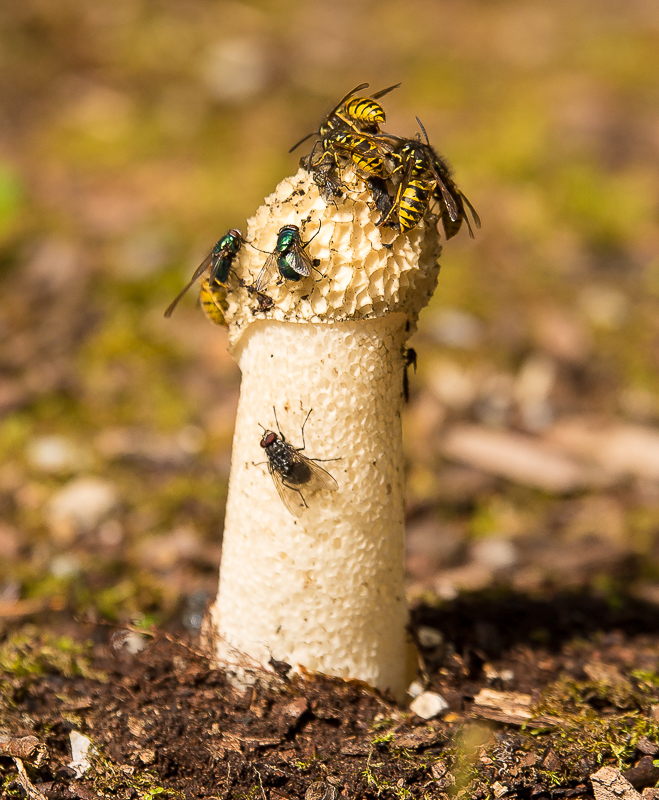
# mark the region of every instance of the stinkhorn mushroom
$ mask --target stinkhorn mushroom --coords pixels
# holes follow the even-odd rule
[[[235,259],[224,309],[231,351],[243,374],[234,436],[218,596],[210,611],[220,660],[244,664],[244,656],[266,668],[270,659],[343,678],[359,679],[401,698],[409,681],[406,636],[407,612],[404,591],[404,469],[401,424],[406,342],[437,283],[440,246],[435,219],[428,213],[415,229],[401,233],[375,226],[380,214],[363,182],[343,175],[348,190],[339,203],[327,202],[327,192],[304,169],[284,180],[247,223],[245,245]],[[311,411],[305,430],[305,457],[319,461],[338,484],[336,491],[302,492],[305,505],[298,516],[290,512],[278,495],[260,444],[265,431],[280,431],[294,448],[302,447],[301,426]],[[267,257],[276,247],[281,228],[293,225],[300,229],[305,251],[314,266],[310,275],[284,281],[276,274],[267,286],[254,287]]]

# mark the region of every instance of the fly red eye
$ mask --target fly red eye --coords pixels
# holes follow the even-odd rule
[[[260,446],[264,448],[270,445],[278,439],[277,435],[273,432],[266,432],[262,438],[260,442]]]

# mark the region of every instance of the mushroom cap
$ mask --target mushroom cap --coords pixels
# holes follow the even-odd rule
[[[420,310],[426,305],[436,286],[439,272],[438,258],[441,252],[435,218],[428,213],[417,227],[404,234],[375,224],[381,214],[375,207],[364,183],[348,171],[342,176],[344,196],[326,204],[309,172],[301,168],[295,175],[284,179],[247,223],[245,243],[234,262],[225,316],[228,325],[230,347],[234,347],[248,326],[258,319],[313,323],[351,321],[381,317],[392,312],[405,312],[413,331]],[[264,304],[247,288],[254,285],[269,254],[275,249],[279,230],[286,225],[298,226],[306,252],[316,265],[309,276],[296,281],[282,280],[277,271],[263,291],[273,302]]]

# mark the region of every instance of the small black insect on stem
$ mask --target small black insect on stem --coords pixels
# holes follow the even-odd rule
[[[417,364],[417,352],[412,348],[406,349],[404,354],[405,362],[403,377],[403,392],[405,403],[409,403],[410,394],[409,391],[409,377],[408,372],[410,366],[413,366],[416,374]]]

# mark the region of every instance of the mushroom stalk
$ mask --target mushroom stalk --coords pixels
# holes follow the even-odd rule
[[[241,393],[235,429],[218,596],[210,614],[221,660],[236,664],[248,659],[266,668],[270,658],[343,678],[360,679],[402,698],[408,682],[404,585],[404,467],[401,428],[405,342],[437,282],[439,249],[435,227],[423,225],[407,234],[378,230],[366,191],[346,198],[339,208],[326,204],[304,170],[283,182],[248,224],[246,239],[256,247],[243,247],[236,270],[242,288],[229,292],[227,318],[232,352],[242,371]],[[326,469],[339,484],[336,492],[320,491],[306,497],[299,518],[288,510],[278,495],[259,443],[264,429],[279,432],[297,449],[303,445],[301,428],[309,411],[302,454]],[[246,288],[260,272],[265,258],[256,248],[271,253],[282,225],[305,225],[319,233],[309,246],[309,258],[316,259],[320,275],[298,281],[274,282],[266,290],[273,304],[260,304]]]
[[[403,583],[404,547],[404,510],[401,420],[403,353],[406,317],[402,313],[364,322],[343,322],[326,324],[267,322],[255,324],[246,332],[236,354],[243,376],[234,438],[218,600],[214,609],[220,640],[220,657],[235,662],[235,651],[248,654],[258,662],[266,665],[270,657],[341,677],[360,679],[400,695],[405,685],[405,625],[407,617]],[[319,459],[336,459],[322,464],[339,482],[338,492],[309,498],[309,507],[299,519],[291,515],[280,500],[265,465],[253,466],[264,458],[259,446],[259,424],[276,430],[273,403],[282,432],[293,445],[302,447],[300,427],[308,410],[313,410],[305,429],[306,456]]]

